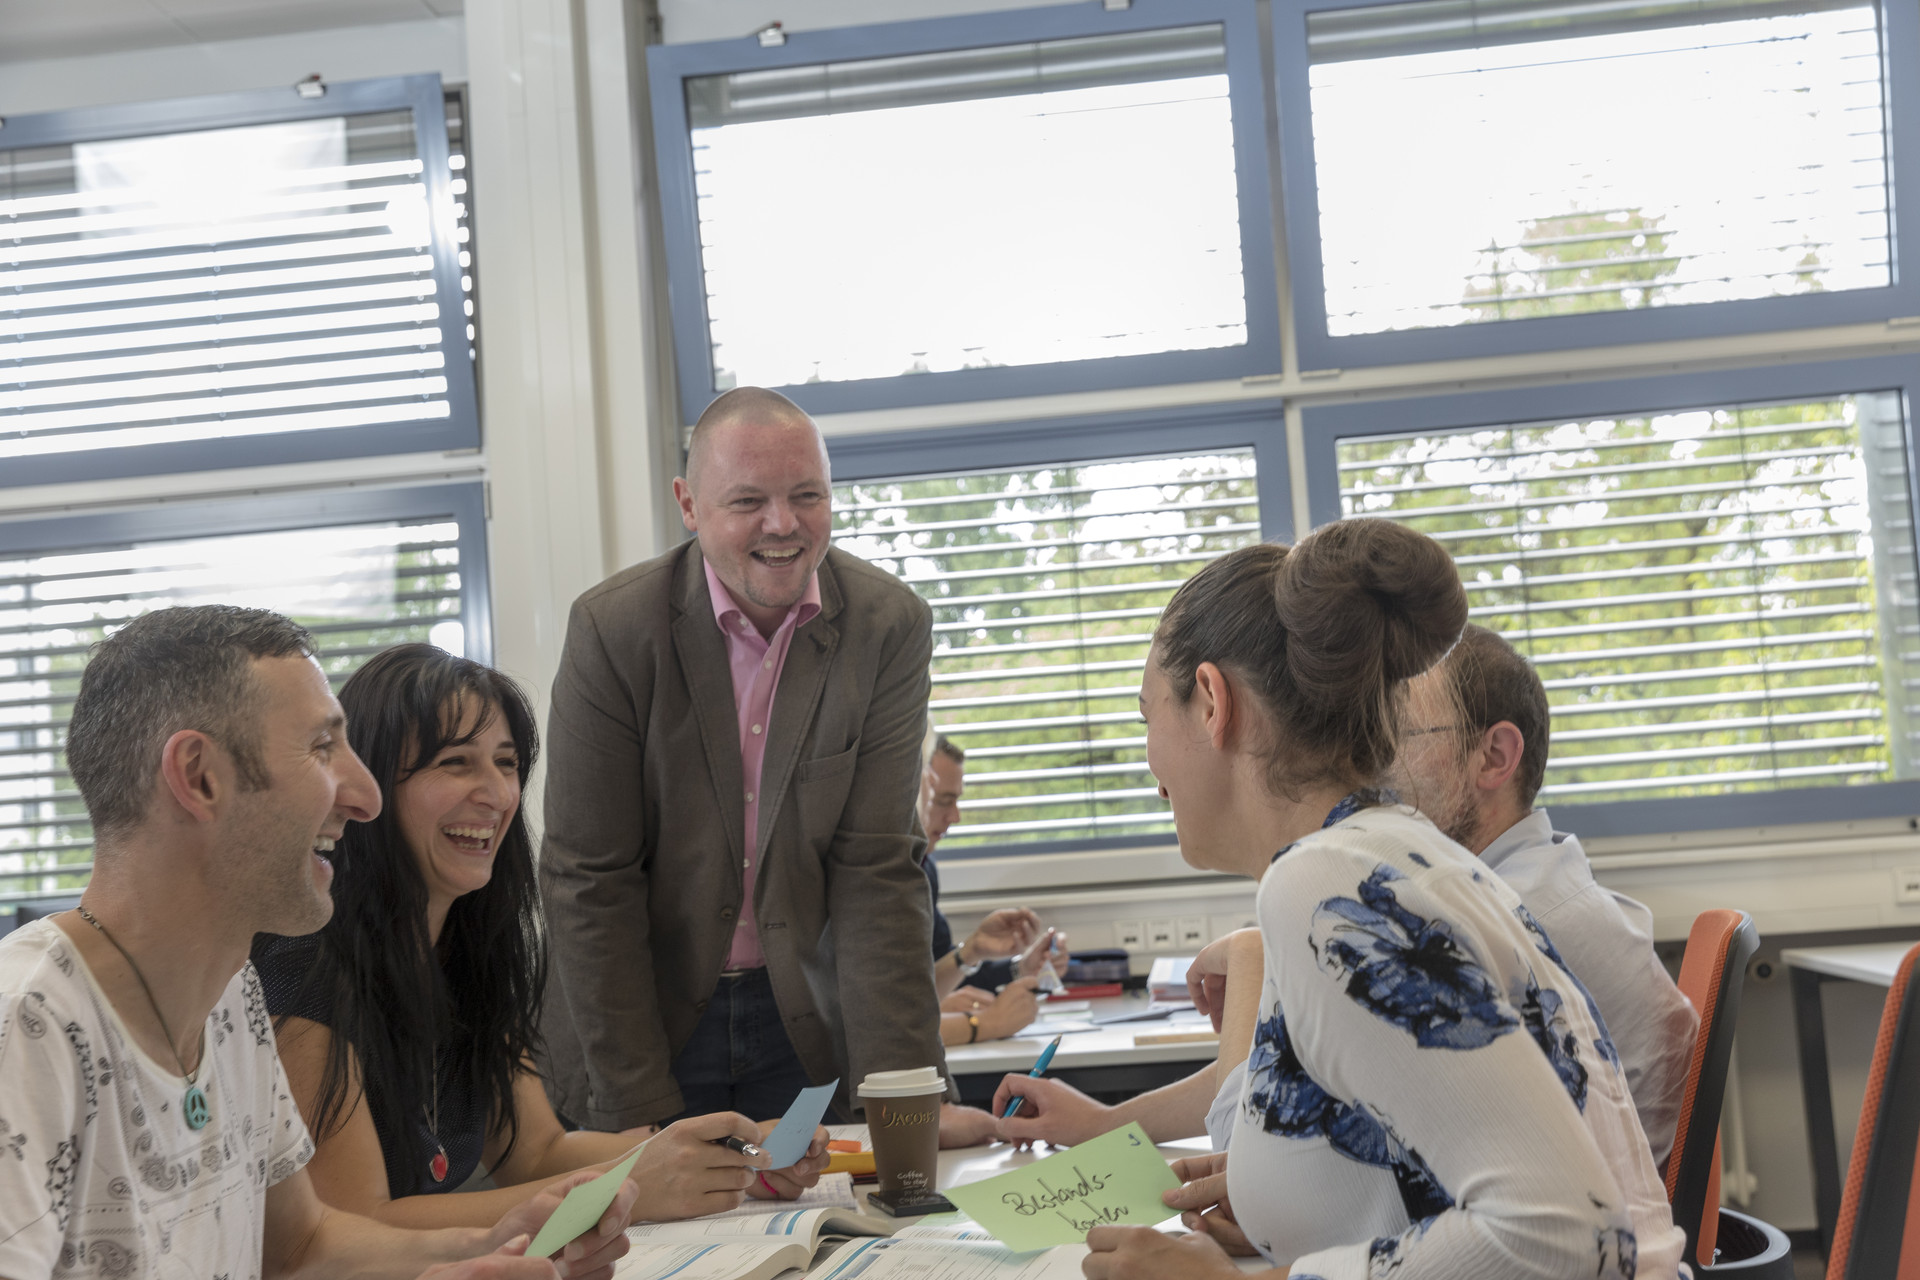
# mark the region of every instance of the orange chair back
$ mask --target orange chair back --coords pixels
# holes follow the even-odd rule
[[[1827,1271],[1828,1280],[1920,1280],[1920,1088],[1920,945],[1914,946],[1900,964],[1882,1016]]]
[[[1701,913],[1689,934],[1678,984],[1700,1016],[1674,1142],[1665,1170],[1666,1186],[1675,1221],[1688,1237],[1683,1260],[1691,1266],[1711,1263],[1718,1237],[1720,1168],[1719,1123],[1746,965],[1759,944],[1750,916],[1740,910],[1716,909]]]

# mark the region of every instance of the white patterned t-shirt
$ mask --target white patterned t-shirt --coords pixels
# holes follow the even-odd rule
[[[65,932],[43,919],[0,939],[0,1277],[196,1278],[200,1280],[258,1280],[261,1274],[266,1190],[304,1167],[314,1151],[281,1067],[258,976],[249,962],[229,983],[207,1019],[204,1064],[197,1077],[212,1116],[203,1129],[190,1130],[181,1113],[185,1086],[177,1070],[161,1067],[136,1046]]]

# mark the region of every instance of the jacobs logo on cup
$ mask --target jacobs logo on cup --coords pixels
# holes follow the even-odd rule
[[[878,1108],[880,1125],[885,1128],[897,1128],[921,1124],[937,1119],[938,1108],[921,1105],[909,1110],[881,1103]]]

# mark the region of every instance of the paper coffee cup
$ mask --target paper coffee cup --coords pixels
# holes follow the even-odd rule
[[[930,1066],[916,1069],[870,1073],[857,1088],[857,1095],[863,1100],[881,1191],[933,1191],[937,1166],[940,1109],[947,1089],[938,1069]]]

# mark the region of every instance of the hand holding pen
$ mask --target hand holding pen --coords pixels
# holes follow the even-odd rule
[[[1041,1052],[1033,1067],[1028,1074],[1035,1078],[1044,1075],[1064,1037],[1057,1035]],[[1013,1118],[1026,1099],[1016,1095],[1006,1107],[1001,1116],[1002,1120]]]

